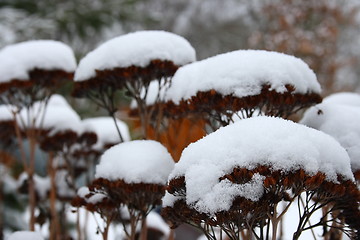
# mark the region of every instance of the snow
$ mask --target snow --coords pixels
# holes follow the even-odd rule
[[[80,198],[84,199],[87,203],[94,204],[95,204],[102,201],[105,197],[106,199],[106,195],[102,193],[91,193],[88,187],[82,187],[78,189],[77,194]],[[88,196],[86,195],[91,194]]]
[[[33,177],[37,194],[39,194],[40,199],[42,200],[47,199],[47,196],[50,189],[50,178],[48,177],[42,177],[36,174],[34,174]],[[19,188],[24,182],[28,180],[28,174],[24,172],[18,177],[17,184]]]
[[[13,114],[11,112],[11,106],[7,105],[0,105],[0,121],[10,121],[14,119]]]
[[[348,106],[340,103],[346,103],[345,98],[335,100],[332,96],[329,101],[326,100],[322,103],[312,107],[306,111],[300,123],[324,132],[330,135],[336,139],[347,151],[351,160],[351,166],[354,171],[360,170],[360,104],[358,107],[354,101],[350,101]],[[333,103],[338,101],[340,104]]]
[[[101,202],[105,197],[106,199],[106,195],[101,193],[95,193],[86,200],[88,203],[95,204]]]
[[[20,80],[29,80],[29,71],[37,68],[45,70],[62,70],[68,72],[74,72],[76,68],[76,62],[74,54],[71,48],[65,44],[61,42],[50,40],[33,40],[10,45],[0,50],[0,62],[2,63],[0,66],[0,82],[8,82],[15,79]]]
[[[231,172],[234,167],[253,169],[260,165],[267,166],[274,171],[278,170],[286,173],[302,169],[309,175],[314,175],[319,172],[324,173],[327,181],[337,183],[337,176],[341,175],[346,179],[355,180],[351,171],[349,156],[336,140],[324,133],[290,121],[279,118],[265,117],[257,117],[243,120],[219,129],[194,143],[190,144],[183,152],[179,161],[170,175],[169,179],[185,176],[186,186],[186,202],[201,212],[212,214],[218,211],[230,209],[232,200],[237,196],[243,196],[253,201],[260,199],[262,195],[262,176],[254,176],[249,182],[235,187],[224,180],[219,182],[219,178]],[[177,198],[167,193],[163,200],[163,206],[172,206]]]
[[[169,226],[157,212],[151,211],[147,216],[146,220],[147,224],[147,227],[150,228],[156,229],[163,233],[165,236],[162,238],[167,240],[170,233],[170,230]]]
[[[179,103],[182,99],[188,99],[195,95],[200,91],[208,91],[214,89],[219,93],[225,95],[233,95],[240,98],[260,94],[262,85],[267,84],[271,86],[271,90],[282,93],[287,91],[284,85],[289,84],[295,87],[295,93],[305,94],[310,92],[315,93],[320,93],[321,89],[314,73],[305,62],[298,58],[280,53],[260,50],[238,50],[208,58],[204,60],[192,63],[179,68],[172,80],[172,84],[167,93],[166,100],[171,100],[175,103]]]
[[[68,170],[57,169],[55,179],[56,189],[57,195],[61,198],[65,198],[69,199],[73,198],[76,194],[73,188],[72,188],[68,185],[71,183],[71,179],[68,179],[71,177],[68,171]]]
[[[341,104],[357,106],[360,107],[360,94],[351,92],[340,92],[338,93],[334,93],[323,99],[323,103]]]
[[[70,106],[70,105],[65,98],[61,95],[57,94],[52,94],[50,98],[48,104],[52,106],[61,106],[66,107]]]
[[[168,84],[161,83],[160,87],[159,85],[159,81],[155,80],[151,82],[150,83],[146,92],[145,88],[142,89],[141,94],[142,98],[144,98],[145,98],[145,102],[145,103],[147,106],[151,106],[158,102],[159,101],[163,101],[166,93],[166,91],[169,87]],[[133,109],[137,108],[137,103],[135,99],[133,99],[130,104],[130,108]],[[146,95],[146,99],[145,97],[145,93]]]
[[[105,178],[111,181],[123,180],[127,183],[139,183],[160,184],[165,185],[169,174],[173,168],[174,162],[171,156],[165,147],[158,142],[151,140],[137,140],[133,141],[121,143],[112,147],[106,151],[104,153],[101,157],[100,162],[96,167],[95,178]]]
[[[28,231],[18,231],[13,233],[9,236],[8,240],[39,240],[43,240],[42,235],[41,237],[40,233]]]
[[[90,192],[89,188],[84,186],[85,187],[80,187],[77,192],[77,195],[82,198],[85,198]]]
[[[85,56],[80,62],[75,74],[74,81],[82,81],[87,80],[95,76],[96,74],[95,70],[100,70],[111,69],[117,67],[125,68],[131,66],[146,67],[151,61],[156,59],[172,61],[175,65],[183,65],[196,60],[195,51],[188,41],[182,37],[172,33],[163,31],[140,31],[131,33],[114,38],[106,42]]]
[[[82,127],[84,132],[88,131],[96,133],[97,137],[97,142],[93,147],[97,150],[101,150],[105,144],[112,144],[119,143],[120,139],[113,119],[110,117],[97,117],[93,118],[90,118],[82,120]],[[130,141],[130,135],[128,126],[123,122],[117,119],[116,120],[117,124],[123,137],[124,141]]]
[[[20,127],[24,129],[30,127],[34,127],[44,129],[51,129],[50,135],[57,133],[57,132],[69,130],[76,132],[82,132],[82,123],[79,115],[72,108],[62,96],[58,95],[53,95],[49,100],[48,104],[45,109],[45,105],[43,101],[35,102],[31,107],[29,111],[25,108],[22,109],[17,117],[18,123]],[[30,122],[26,120],[30,118]]]

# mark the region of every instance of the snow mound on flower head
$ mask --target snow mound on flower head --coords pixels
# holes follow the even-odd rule
[[[258,166],[267,166],[273,170],[278,170],[285,173],[303,169],[307,174],[312,175],[321,172],[325,174],[326,180],[337,183],[337,176],[341,175],[346,179],[354,180],[350,167],[349,156],[336,140],[324,133],[284,119],[268,117],[257,117],[243,120],[219,129],[194,143],[190,144],[183,152],[179,161],[168,178],[172,179],[184,176],[186,184],[186,204],[193,206],[200,212],[212,213],[229,209],[233,200],[238,195],[253,201],[258,201],[263,194],[263,176],[255,173],[251,180],[244,184],[234,184],[227,180],[218,181],[224,175],[232,172],[235,167],[253,169]],[[163,200],[164,206],[172,206],[178,198],[167,193]]]
[[[332,99],[334,100],[324,102],[308,109],[305,113],[300,123],[324,132],[332,136],[347,150],[351,160],[351,166],[354,171],[360,170],[360,106],[337,104],[332,102],[337,99]],[[338,99],[340,103],[346,103],[341,100],[347,100],[343,98],[342,99]],[[351,101],[350,104],[355,102]]]
[[[151,140],[137,140],[133,141],[121,143],[107,150],[101,157],[100,163],[97,165],[95,177],[98,178],[105,178],[112,181],[123,180],[128,183],[138,183],[161,184],[165,185],[169,174],[173,168],[174,162],[171,156],[165,147],[158,142]]]
[[[177,103],[183,99],[188,99],[200,91],[208,91],[213,89],[224,95],[228,95],[232,94],[238,98],[260,94],[262,85],[266,84],[271,86],[271,89],[281,93],[286,92],[285,84],[289,84],[295,86],[295,93],[299,93],[304,94],[309,92],[316,93],[320,93],[321,89],[314,73],[305,62],[298,58],[280,53],[260,50],[238,50],[208,58],[204,60],[192,63],[179,68],[172,80],[172,84],[167,93],[167,99]]]
[[[84,132],[88,131],[96,133],[97,137],[97,143],[93,146],[96,150],[100,150],[107,144],[112,144],[119,143],[120,141],[119,135],[116,128],[114,121],[112,117],[96,117],[94,118],[90,118],[82,120],[83,130]],[[119,129],[124,141],[130,141],[130,136],[129,129],[125,122],[120,120],[116,119],[117,125]]]
[[[18,231],[13,233],[9,236],[8,240],[39,240],[43,240],[42,235],[41,237],[40,233],[28,231]]]
[[[25,108],[22,109],[17,117],[17,121],[21,129],[25,129],[30,127],[34,127],[40,129],[51,130],[50,135],[52,135],[62,131],[72,131],[80,133],[81,131],[82,124],[80,117],[72,107],[68,103],[65,98],[57,94],[50,97],[49,101],[46,107],[44,101],[39,101],[34,103],[29,109]],[[30,124],[27,120],[29,116]]]
[[[323,103],[340,104],[356,106],[360,107],[360,94],[351,92],[338,92],[340,93],[335,93],[330,95],[323,99]]]
[[[65,44],[61,42],[50,40],[33,40],[10,45],[0,50],[0,82],[8,82],[15,79],[20,80],[29,80],[29,71],[36,69],[53,70],[62,70],[66,72],[74,72],[76,68],[76,60],[73,52],[71,48]]]
[[[125,68],[133,65],[140,67],[144,67],[149,64],[151,60],[157,59],[171,61],[177,65],[183,65],[196,60],[195,51],[188,41],[182,37],[172,33],[163,31],[140,31],[131,33],[114,38],[106,42],[85,56],[80,62],[74,78],[75,81],[83,81],[95,76],[95,70],[100,70],[111,69],[117,67]]]

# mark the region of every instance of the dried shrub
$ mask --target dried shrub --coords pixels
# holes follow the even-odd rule
[[[167,190],[169,194],[179,197],[172,206],[165,207],[162,211],[162,216],[170,222],[172,227],[175,228],[184,222],[197,227],[210,234],[209,238],[216,239],[216,236],[208,232],[213,227],[219,227],[227,234],[230,239],[239,239],[240,231],[247,229],[256,234],[255,228],[260,229],[260,236],[256,237],[262,240],[261,236],[266,236],[266,229],[270,222],[274,225],[274,220],[279,221],[293,202],[300,201],[303,196],[305,196],[304,211],[299,217],[300,221],[294,236],[296,240],[306,228],[310,228],[318,226],[322,226],[326,229],[331,229],[335,225],[331,225],[336,221],[338,225],[336,227],[352,238],[359,237],[360,222],[358,217],[360,213],[359,206],[360,196],[359,191],[354,183],[339,176],[336,183],[327,181],[325,174],[319,172],[314,175],[310,175],[301,169],[291,172],[286,172],[273,170],[266,166],[259,166],[251,170],[244,168],[234,168],[231,173],[227,174],[219,178],[219,182],[226,179],[234,184],[244,184],[250,181],[254,174],[259,174],[265,177],[263,181],[264,193],[258,201],[252,201],[243,197],[235,197],[228,211],[220,211],[210,215],[206,213],[200,212],[193,207],[186,204],[186,181],[185,177],[180,177],[170,180]],[[328,207],[328,212],[325,214],[333,217],[327,221],[323,218],[317,223],[305,228],[305,224],[314,211],[321,209],[324,205]],[[280,202],[285,202],[287,206],[282,214],[276,215],[277,207]]]
[[[320,95],[315,93],[300,94],[294,92],[295,88],[290,85],[286,85],[287,92],[279,93],[271,89],[269,85],[263,85],[262,87],[261,94],[239,98],[232,95],[227,95],[225,96],[213,90],[205,92],[198,92],[196,96],[194,96],[189,99],[183,100],[178,104],[173,103],[172,101],[168,102],[164,108],[164,114],[168,117],[185,117],[192,114],[197,115],[204,119],[215,129],[221,126],[225,126],[232,122],[237,118],[243,119],[251,117],[255,115],[263,115],[287,118],[298,111],[309,107],[315,104],[320,103],[322,99]]]

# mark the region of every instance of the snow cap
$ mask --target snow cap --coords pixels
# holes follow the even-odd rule
[[[360,169],[360,105],[356,107],[356,102],[346,96],[340,98],[337,97],[332,98],[308,109],[305,113],[300,123],[310,127],[314,128],[330,135],[336,139],[347,151],[351,160],[351,167],[354,172]],[[339,102],[339,105],[333,102]],[[350,99],[350,102],[346,101]],[[345,104],[349,103],[349,105]]]
[[[96,171],[95,178],[105,178],[111,181],[122,180],[128,183],[139,183],[160,184],[165,185],[169,174],[173,168],[174,162],[170,154],[164,146],[158,142],[151,140],[137,140],[133,141],[125,142],[114,146],[107,150],[101,157],[100,162],[96,167]]]
[[[45,109],[44,101],[36,102],[32,105],[29,112],[26,108],[21,109],[19,116],[17,116],[17,120],[20,127],[24,129],[24,128],[33,127],[28,123],[27,119],[29,114],[31,122],[35,121],[34,127],[43,129],[51,129],[50,135],[57,133],[57,132],[70,130],[76,132],[81,132],[81,121],[80,117],[73,108],[69,105],[64,97],[60,95],[56,94],[51,96],[47,105]]]
[[[126,34],[112,39],[106,42],[85,56],[80,62],[75,74],[74,81],[82,81],[87,80],[95,76],[96,74],[95,70],[100,70],[111,69],[117,67],[125,68],[131,66],[145,67],[153,60],[157,59],[171,61],[177,65],[183,65],[196,60],[195,51],[188,41],[182,37],[170,32],[160,31],[140,31],[132,33]]]
[[[112,117],[97,117],[93,118],[82,119],[82,128],[85,133],[87,131],[96,133],[97,137],[97,142],[93,147],[97,150],[101,150],[107,144],[112,144],[119,143],[120,141],[119,135],[116,128],[114,121]],[[120,120],[116,119],[116,122],[124,141],[130,141],[130,134],[129,129],[125,122]]]
[[[263,181],[265,177],[258,173],[254,174],[252,179],[244,184],[235,184],[227,180],[218,181],[221,177],[232,172],[234,168],[246,168],[250,170],[260,166],[266,166],[275,171],[290,172],[302,169],[311,176],[319,172],[324,173],[327,181],[338,183],[337,176],[341,175],[346,179],[355,180],[351,171],[349,156],[339,143],[330,136],[324,133],[290,121],[279,118],[267,117],[256,117],[243,120],[219,129],[194,143],[190,144],[183,152],[179,162],[175,164],[175,167],[168,179],[173,179],[184,176],[186,185],[186,200],[187,204],[195,207],[198,211],[212,214],[217,211],[228,210],[236,196],[240,196],[257,202],[264,193]],[[166,193],[163,202],[163,206],[172,206],[178,197]]]
[[[36,69],[51,70],[62,70],[66,72],[74,72],[76,68],[76,60],[72,49],[67,45],[61,42],[50,40],[33,40],[10,45],[0,50],[0,82],[8,82],[15,79],[24,81],[29,80],[29,71]]]
[[[188,99],[197,94],[197,92],[214,90],[224,95],[233,95],[240,98],[260,94],[263,85],[270,85],[270,89],[282,93],[287,91],[285,85],[289,84],[295,87],[295,93],[305,94],[310,92],[313,93],[321,93],[321,88],[314,73],[305,62],[296,57],[280,53],[260,50],[238,50],[208,58],[204,60],[192,63],[179,68],[172,80],[172,84],[167,93],[166,98],[178,104],[182,99]]]
[[[330,95],[323,99],[324,104],[325,103],[338,104],[350,105],[360,107],[360,94],[351,92],[338,92],[340,93],[335,93]]]

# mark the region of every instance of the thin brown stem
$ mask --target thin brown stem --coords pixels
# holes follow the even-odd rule
[[[36,198],[36,188],[34,179],[35,165],[35,151],[36,145],[35,134],[35,130],[30,128],[27,132],[30,148],[29,170],[28,173],[29,194],[30,219],[29,226],[30,231],[34,231],[35,229],[36,217],[35,219]]]
[[[60,239],[61,232],[60,234],[59,227],[58,216],[56,208],[56,181],[55,179],[56,171],[53,165],[54,154],[51,151],[49,154],[49,163],[48,170],[50,177],[51,184],[50,193],[50,211],[51,215],[50,230],[50,240],[54,239],[55,240]]]

